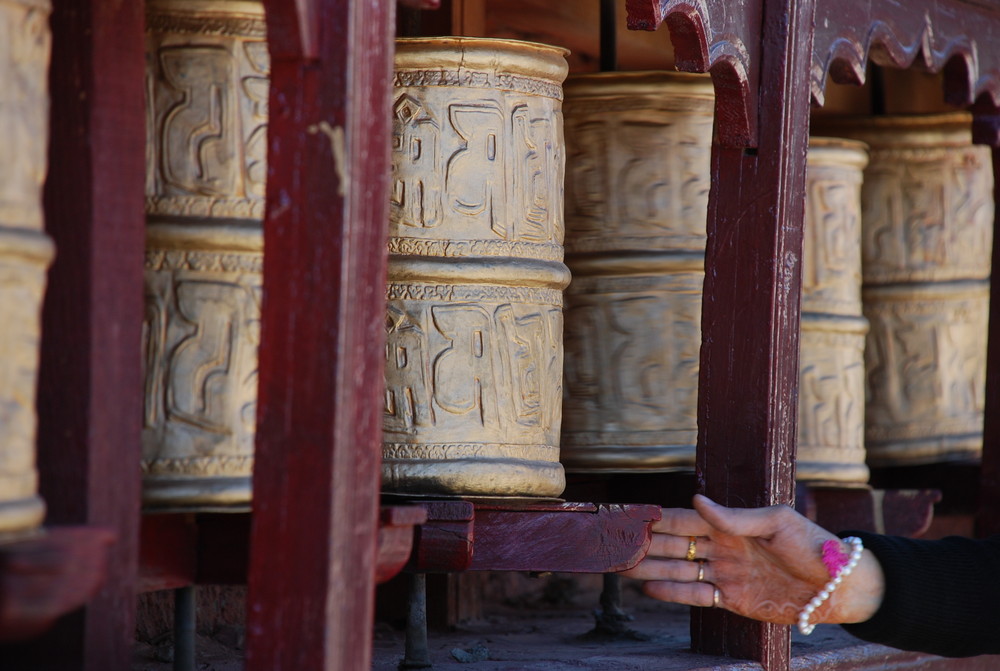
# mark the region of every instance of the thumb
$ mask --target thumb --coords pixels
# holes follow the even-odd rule
[[[693,498],[693,504],[695,508],[705,521],[724,533],[736,536],[743,536],[771,538],[779,524],[780,506],[746,509],[729,508],[721,505],[702,495],[698,494]]]

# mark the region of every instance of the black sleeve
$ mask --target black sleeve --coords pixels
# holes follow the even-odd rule
[[[935,541],[917,540],[859,532],[845,532],[842,536],[857,535],[881,563],[886,580],[884,601],[876,614],[866,622],[844,626],[847,631],[861,639],[905,650],[925,652],[950,657],[960,657],[1000,653],[1000,536],[977,540],[961,537],[950,537]]]

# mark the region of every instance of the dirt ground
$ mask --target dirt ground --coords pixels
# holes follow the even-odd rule
[[[761,666],[690,653],[688,608],[654,601],[638,592],[637,584],[625,583],[624,606],[633,619],[627,626],[636,634],[624,640],[596,640],[587,636],[593,630],[601,583],[599,576],[581,578],[556,575],[541,579],[504,578],[500,587],[493,587],[484,601],[482,617],[447,629],[431,629],[427,646],[434,670],[443,671],[682,671],[717,669],[728,671],[760,670]],[[199,594],[199,610],[203,615],[197,639],[197,669],[201,671],[242,671],[245,636],[238,602],[244,592],[209,590]],[[146,624],[141,640],[137,641],[133,671],[172,671],[173,638],[168,624],[173,601],[162,599],[144,603],[146,614],[139,619]],[[396,671],[404,652],[403,622],[397,617],[375,623],[372,671]],[[808,638],[793,634],[793,655],[819,658],[833,650],[861,645],[838,627],[822,625]]]

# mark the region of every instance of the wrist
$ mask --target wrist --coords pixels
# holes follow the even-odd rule
[[[846,578],[838,590],[831,595],[831,607],[824,618],[825,622],[840,624],[857,623],[867,621],[878,611],[883,601],[885,588],[885,578],[880,564],[873,553],[866,549],[862,554],[860,561],[850,576]]]

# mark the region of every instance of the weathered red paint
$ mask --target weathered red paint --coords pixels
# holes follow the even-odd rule
[[[793,502],[797,407],[800,271],[809,117],[808,81],[813,1],[764,3],[760,17],[761,60],[757,63],[760,85],[756,99],[770,102],[757,108],[758,144],[753,151],[727,147],[714,143],[702,323],[702,346],[699,390],[697,472],[702,492],[731,506],[754,507]],[[725,611],[697,608],[692,618],[692,644],[697,651],[759,661],[768,671],[787,668],[790,654],[789,628],[747,620]],[[718,129],[727,120],[716,119]]]
[[[659,506],[638,504],[632,505],[573,503],[521,507],[477,504],[475,518],[475,541],[470,570],[481,570],[601,573],[621,571],[632,567],[644,557],[651,541],[651,524],[660,519],[661,513]]]
[[[716,131],[722,146],[740,148],[757,145],[757,115],[761,53],[760,26],[763,0],[741,0],[737,2],[708,2],[693,0],[626,0],[627,26],[634,30],[656,30],[664,21],[669,28],[677,69],[692,72],[711,72],[716,90]]]
[[[263,301],[254,495],[248,599],[247,670],[302,669],[361,669],[369,667],[378,524],[384,343],[383,326],[390,163],[390,86],[395,0],[266,0],[272,61]],[[309,26],[309,37],[294,26]]]

